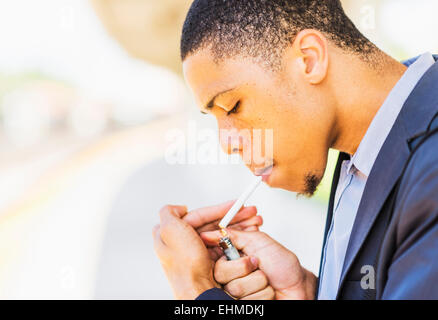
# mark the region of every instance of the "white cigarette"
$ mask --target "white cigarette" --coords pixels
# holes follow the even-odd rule
[[[219,228],[226,228],[230,222],[239,211],[247,200],[256,189],[258,187],[262,180],[262,176],[258,176],[255,181],[251,183],[251,184],[242,194],[237,200],[224,217],[220,222],[219,224]]]

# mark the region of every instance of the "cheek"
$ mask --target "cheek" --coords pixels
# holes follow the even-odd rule
[[[310,170],[314,171],[319,169],[321,162],[324,158],[329,148],[327,141],[327,135],[323,127],[309,125],[309,123],[297,121],[290,121],[283,124],[282,129],[276,130],[274,154],[276,161],[286,166],[290,166],[295,171],[299,171]]]
[[[228,116],[227,119],[218,119],[219,134],[219,138],[222,150],[229,154],[239,152],[245,164],[250,164],[254,166],[260,166],[272,161],[274,154],[275,144],[274,131],[266,122],[255,119],[243,119],[236,116]]]
[[[274,155],[274,160],[277,166],[277,170],[276,174],[273,178],[273,182],[274,186],[289,190],[295,192],[304,192],[305,188],[305,179],[306,175],[311,174],[318,176],[322,176],[325,170],[328,148],[322,143],[315,143],[310,133],[301,131],[290,130],[290,136],[282,136],[277,139]]]
[[[285,110],[282,112],[278,112],[276,117],[270,119],[274,130],[274,160],[277,167],[271,181],[273,187],[278,187],[296,192],[303,192],[305,187],[304,183],[306,174],[313,173],[319,175],[323,173],[325,168],[325,162],[328,150],[327,135],[328,127],[324,119],[317,119],[309,112],[290,112]]]

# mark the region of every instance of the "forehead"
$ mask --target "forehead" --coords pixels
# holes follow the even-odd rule
[[[202,49],[187,57],[183,63],[184,76],[187,82],[193,91],[199,104],[204,104],[218,93],[247,85],[264,83],[269,76],[266,70],[249,58],[238,56],[231,58],[225,58],[217,62],[209,49]]]

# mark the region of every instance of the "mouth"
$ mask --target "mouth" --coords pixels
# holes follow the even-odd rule
[[[274,164],[272,162],[271,164],[262,168],[255,168],[253,172],[254,172],[254,175],[259,176],[263,176],[263,180],[264,180],[269,177],[269,176],[272,172]]]

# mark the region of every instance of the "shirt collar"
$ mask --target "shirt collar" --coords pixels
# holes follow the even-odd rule
[[[391,91],[376,114],[369,127],[356,152],[353,156],[348,168],[349,173],[353,166],[366,176],[368,177],[380,151],[402,108],[405,102],[419,81],[426,72],[435,62],[432,54],[428,52],[420,56],[407,70]]]

